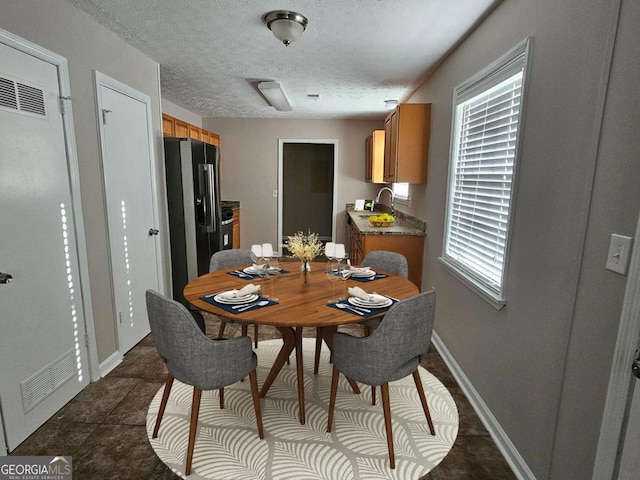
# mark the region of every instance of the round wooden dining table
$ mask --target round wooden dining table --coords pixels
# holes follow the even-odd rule
[[[346,301],[348,288],[358,286],[368,292],[375,292],[393,299],[400,300],[419,294],[418,288],[410,281],[401,277],[383,272],[388,276],[370,281],[363,282],[352,279],[331,281],[325,273],[325,263],[312,261],[308,285],[303,285],[300,276],[300,262],[281,262],[280,267],[288,272],[273,278],[248,281],[227,272],[240,271],[248,265],[243,265],[206,274],[189,282],[184,289],[184,295],[188,302],[198,309],[223,317],[248,323],[274,326],[281,332],[284,343],[260,391],[260,397],[265,397],[270,387],[292,352],[296,351],[296,360],[300,423],[305,424],[302,342],[302,332],[305,327],[320,328],[319,333],[331,350],[333,334],[339,325],[354,323],[384,316],[385,312],[365,318],[349,310],[334,308],[328,305],[339,298]],[[261,295],[277,302],[276,304],[247,310],[239,313],[232,313],[203,299],[205,296],[243,287],[250,282],[261,285]],[[354,391],[359,392],[356,382],[350,381]]]

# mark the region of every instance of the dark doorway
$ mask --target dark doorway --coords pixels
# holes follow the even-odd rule
[[[320,240],[324,242],[332,240],[333,234],[334,186],[335,152],[335,143],[283,143],[282,156],[282,227],[281,232],[283,240],[299,231],[317,233]]]

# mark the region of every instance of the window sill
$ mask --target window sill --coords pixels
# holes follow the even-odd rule
[[[460,269],[460,268],[443,257],[438,257],[438,259],[441,263],[450,273],[481,298],[492,306],[497,310],[501,310],[507,303],[505,299],[497,297],[494,293],[490,291],[482,284],[471,277],[465,272]]]

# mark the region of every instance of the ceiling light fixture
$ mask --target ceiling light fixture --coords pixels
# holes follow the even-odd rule
[[[384,101],[385,107],[388,111],[389,110],[395,109],[398,105],[398,100],[386,100]]]
[[[266,81],[258,83],[258,88],[270,104],[278,111],[291,111],[292,108],[286,96],[278,82],[270,81]]]
[[[263,21],[272,32],[276,38],[282,42],[285,46],[289,46],[293,42],[299,39],[304,31],[308,23],[307,18],[296,12],[280,10],[269,12],[263,16]]]

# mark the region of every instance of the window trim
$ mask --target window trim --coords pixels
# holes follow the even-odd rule
[[[437,258],[443,265],[451,273],[465,285],[498,310],[502,309],[507,303],[506,292],[508,277],[508,268],[517,192],[518,177],[521,152],[522,138],[524,129],[529,70],[531,58],[532,37],[527,37],[498,59],[456,87],[453,93],[453,103],[449,159],[449,166],[443,234],[442,256]],[[456,112],[459,105],[508,78],[504,73],[518,58],[522,58],[523,70],[518,126],[515,149],[508,222],[506,234],[505,251],[502,272],[502,281],[499,288],[491,288],[490,283],[478,275],[471,269],[446,254],[447,236],[447,228],[450,217],[452,179],[455,175],[453,154],[457,149],[455,144],[459,119]]]

